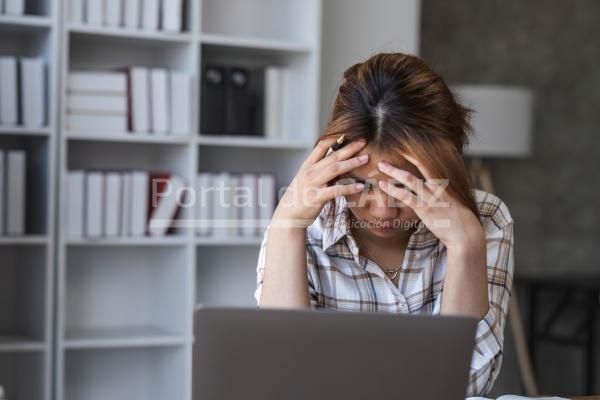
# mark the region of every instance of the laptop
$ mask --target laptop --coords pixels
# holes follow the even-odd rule
[[[465,399],[470,363],[474,346],[476,318],[449,316],[412,316],[401,314],[366,312],[345,312],[329,310],[296,310],[210,307],[199,306],[195,314],[195,330],[193,388],[195,400],[376,400],[380,399],[437,400]]]

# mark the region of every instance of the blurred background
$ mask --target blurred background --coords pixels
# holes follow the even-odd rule
[[[193,313],[198,304],[255,307],[256,263],[264,228],[276,204],[278,190],[289,183],[326,124],[344,69],[379,52],[401,52],[418,55],[443,77],[462,102],[474,109],[475,138],[466,155],[478,187],[494,192],[507,204],[515,222],[515,269],[513,301],[506,329],[503,366],[492,394],[584,395],[600,392],[600,377],[597,322],[600,303],[600,269],[594,255],[600,236],[598,179],[593,177],[600,161],[599,116],[600,54],[599,1],[435,0],[0,0],[0,384],[9,399],[192,399]],[[220,208],[210,195],[189,208],[177,202],[187,186],[199,195],[204,187],[220,186],[249,187],[256,204]],[[215,226],[215,220],[235,221],[233,225]],[[242,223],[253,218],[260,222],[258,226]]]

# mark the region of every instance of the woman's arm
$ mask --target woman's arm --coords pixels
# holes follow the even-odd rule
[[[260,295],[258,302],[259,307],[298,308],[311,307],[308,278],[306,239],[307,228],[317,217],[326,203],[340,196],[355,194],[363,190],[364,184],[345,185],[337,183],[329,185],[331,181],[347,172],[368,162],[368,157],[360,156],[351,157],[366,145],[365,141],[352,142],[329,156],[324,158],[329,148],[338,138],[332,136],[320,141],[303,164],[282,197],[265,234],[267,241],[264,253],[261,249],[257,271],[259,272],[259,287],[254,296]],[[260,283],[260,271],[264,269],[264,275]]]
[[[472,237],[465,237],[462,246],[447,248],[447,266],[444,277],[442,304],[440,313],[450,315],[465,315],[472,316],[480,320],[485,316],[489,309],[489,303],[487,281],[486,247],[485,234],[478,222],[474,227]]]
[[[305,308],[310,307],[310,302],[307,273],[306,248],[306,229],[293,227],[277,226],[277,220],[273,219],[269,228],[266,249],[263,281],[259,307],[264,308],[272,307],[281,308]]]

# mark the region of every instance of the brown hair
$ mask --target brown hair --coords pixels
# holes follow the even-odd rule
[[[345,71],[327,128],[317,143],[323,138],[345,134],[344,142],[365,139],[370,147],[376,150],[392,151],[397,150],[407,153],[420,160],[436,178],[449,178],[447,191],[479,217],[478,211],[471,189],[473,185],[463,157],[463,149],[468,143],[473,131],[469,121],[472,110],[460,104],[440,76],[418,57],[401,53],[381,53],[352,66]],[[330,210],[336,212],[330,203]]]

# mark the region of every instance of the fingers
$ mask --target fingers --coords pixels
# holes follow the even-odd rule
[[[381,180],[378,183],[379,187],[386,193],[410,207],[414,209],[419,206],[418,197],[412,193],[407,189],[395,186],[391,183],[387,181]]]
[[[328,137],[321,140],[315,147],[312,151],[308,158],[307,156],[306,162],[311,164],[317,162],[323,158],[332,144],[338,139],[337,135],[336,137]]]
[[[412,195],[426,202],[432,194],[429,188],[425,185],[423,181],[415,176],[411,173],[405,170],[400,169],[383,162],[378,162],[378,169],[387,175],[404,185],[408,190],[413,192]],[[389,182],[387,182],[386,188],[393,188],[402,189],[393,185]]]
[[[433,177],[433,175],[424,164],[412,156],[408,154],[402,152],[402,156],[408,161],[414,165],[419,171],[426,181],[433,181],[437,180]]]
[[[364,184],[360,183],[354,183],[345,185],[339,184],[334,185],[324,188],[321,192],[321,200],[324,202],[331,200],[337,197],[344,196],[352,195],[361,192],[364,188]]]
[[[363,149],[366,144],[366,140],[357,140],[359,141],[354,141],[341,148],[333,153],[327,157],[321,160],[321,163],[326,164],[334,163],[335,162],[345,160],[349,158],[362,149]]]
[[[369,154],[364,154],[349,159],[332,163],[326,166],[321,170],[321,174],[319,177],[322,183],[328,182],[339,176],[359,167],[367,163],[369,158]]]

